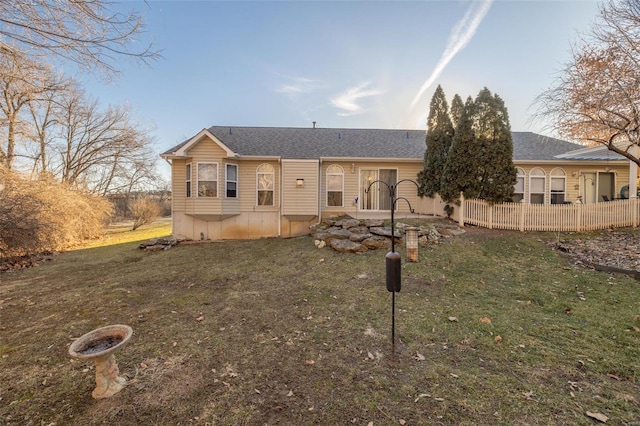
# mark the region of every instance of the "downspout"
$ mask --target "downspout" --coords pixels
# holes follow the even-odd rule
[[[282,230],[281,228],[282,224],[283,202],[283,176],[282,163],[282,159],[280,156],[278,159],[280,175],[280,195],[279,200],[278,223],[278,238],[282,238]]]
[[[317,224],[323,223],[322,222],[322,158],[319,158],[318,183],[318,220]]]

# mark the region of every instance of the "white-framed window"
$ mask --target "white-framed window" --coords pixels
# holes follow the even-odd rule
[[[529,194],[529,202],[532,204],[545,204],[545,199],[546,175],[544,170],[540,168],[535,168],[530,171]]]
[[[186,164],[186,197],[191,197],[192,188],[191,184],[192,178],[192,167],[191,163],[187,163],[189,164]]]
[[[550,200],[551,204],[564,204],[566,197],[566,174],[563,169],[558,168],[554,168],[550,174]]]
[[[257,169],[257,206],[274,206],[275,171],[273,166],[269,164],[262,164]]]
[[[238,166],[235,164],[226,164],[226,187],[225,198],[238,198]]]
[[[524,199],[525,187],[525,173],[523,169],[517,167],[517,176],[516,183],[514,187],[514,191],[513,202],[517,203],[522,201]]]
[[[218,197],[218,163],[197,163],[197,174],[198,182],[197,180],[198,197]]]
[[[344,203],[344,171],[342,167],[338,165],[332,165],[327,168],[326,184],[327,192],[327,206],[336,207],[343,207]]]

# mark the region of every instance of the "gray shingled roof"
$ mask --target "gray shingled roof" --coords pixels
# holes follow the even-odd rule
[[[398,158],[411,158],[422,159],[425,151],[425,132],[421,130],[348,129],[318,128],[241,127],[214,126],[207,129],[229,148],[241,156],[276,156],[288,159],[316,159],[326,157]],[[585,147],[573,143],[529,132],[512,132],[514,148],[514,160],[558,160],[554,156]],[[162,154],[171,155],[188,142],[187,140]]]
[[[618,160],[629,161],[625,157],[610,150],[605,146],[599,146],[588,149],[583,149],[576,151],[560,155],[558,159],[581,160],[594,160],[607,161]]]

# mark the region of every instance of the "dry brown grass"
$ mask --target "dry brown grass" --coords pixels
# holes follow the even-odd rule
[[[344,424],[368,425],[470,424],[594,424],[586,411],[608,415],[610,424],[640,423],[640,330],[640,294],[637,281],[573,267],[542,242],[539,234],[491,233],[468,234],[422,250],[418,264],[403,263],[403,288],[397,299],[397,359],[391,362],[390,323],[390,295],[384,285],[384,251],[345,256],[326,249],[317,250],[309,238],[234,241],[180,246],[158,253],[141,253],[132,242],[65,253],[47,264],[0,278],[0,424],[20,425],[107,424],[323,425]],[[111,399],[92,400],[93,366],[69,358],[67,351],[72,339],[97,327],[116,323],[131,324],[135,333],[129,345],[116,354],[121,372],[131,380],[128,387]]]

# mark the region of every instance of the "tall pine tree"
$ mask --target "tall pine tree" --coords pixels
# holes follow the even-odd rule
[[[460,113],[442,178],[440,195],[445,202],[457,201],[461,191],[468,198],[476,198],[479,193],[479,186],[475,172],[481,165],[481,148],[475,135],[474,128],[474,119],[475,105],[472,98],[468,97]]]
[[[477,172],[480,187],[478,197],[493,203],[498,203],[512,201],[517,174],[513,162],[513,143],[508,113],[503,100],[497,94],[493,95],[486,87],[479,92],[475,102],[475,110],[474,123],[475,133],[481,147],[483,161]]]
[[[418,195],[432,197],[435,193],[439,193],[442,176],[446,161],[453,137],[454,129],[449,115],[448,106],[444,91],[439,84],[431,100],[429,115],[427,120],[426,149],[424,156],[424,163],[423,170],[419,173],[418,178],[419,188]]]
[[[458,94],[455,94],[452,100],[450,111],[450,115],[454,129],[456,128],[461,116],[463,108],[464,108],[464,104],[461,98]]]
[[[459,116],[452,144],[443,174],[440,195],[447,202],[457,200],[461,191],[466,198],[480,198],[493,203],[507,202],[512,200],[517,171],[512,163],[513,145],[507,110],[502,99],[497,95],[493,95],[485,88],[478,93],[475,101],[468,98]]]

